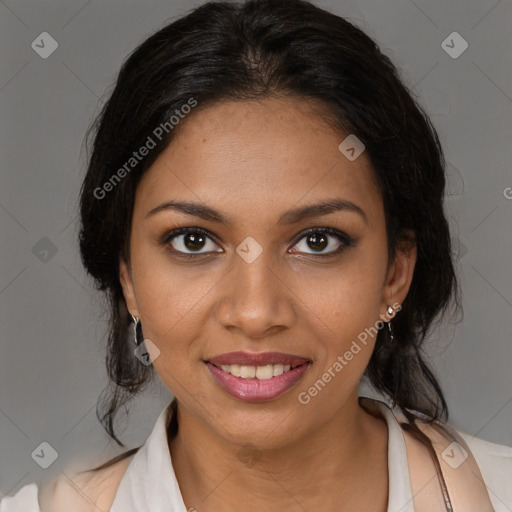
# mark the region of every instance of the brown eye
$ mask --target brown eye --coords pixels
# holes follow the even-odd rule
[[[183,240],[183,244],[186,248],[190,250],[195,251],[202,249],[205,244],[206,239],[203,235],[192,233],[187,234],[182,236],[184,236]]]
[[[328,245],[329,240],[327,235],[323,234],[311,234],[306,236],[306,241],[307,245],[316,251],[321,251],[325,249]]]
[[[355,240],[342,232],[332,228],[312,228],[302,235],[299,241],[292,249],[292,253],[301,253],[322,256],[327,256],[341,252],[347,247],[351,247],[355,244]],[[326,251],[326,249],[331,249]]]
[[[192,255],[196,254],[200,255],[212,252],[222,252],[222,251],[208,234],[207,231],[197,227],[191,227],[189,228],[179,228],[168,233],[161,242],[165,245],[170,245],[173,251],[187,255]]]

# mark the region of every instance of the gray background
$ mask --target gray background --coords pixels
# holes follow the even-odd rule
[[[0,146],[1,154],[0,225],[1,234],[0,271],[1,358],[0,363],[0,492],[10,494],[33,480],[44,481],[76,461],[102,461],[122,450],[111,443],[95,417],[95,401],[106,383],[104,360],[106,318],[101,301],[81,267],[77,246],[76,200],[84,169],[83,137],[126,55],[155,30],[201,2],[168,1],[4,0],[0,2]],[[465,314],[463,321],[433,332],[429,350],[449,402],[452,423],[466,432],[496,442],[512,446],[512,326],[512,279],[511,264],[512,175],[509,162],[512,156],[511,1],[328,0],[315,3],[350,19],[373,37],[400,68],[406,83],[415,91],[438,129],[449,164],[449,193],[446,204],[458,253]],[[142,443],[171,395],[159,381],[135,401],[122,439],[129,449]],[[40,469],[30,455],[43,440],[55,448],[60,456],[47,470]],[[48,59],[42,59],[30,46],[43,31],[49,32],[60,46]],[[440,44],[455,30],[470,44],[457,59],[450,57]]]

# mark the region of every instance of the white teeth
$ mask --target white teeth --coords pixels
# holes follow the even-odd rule
[[[254,366],[247,366],[241,365],[240,368],[240,377],[247,379],[248,378],[254,378],[256,375],[256,367]]]
[[[281,375],[284,371],[284,368],[282,364],[277,364],[273,365],[273,376],[277,376]]]
[[[260,366],[256,367],[256,378],[262,380],[267,380],[273,377],[273,365],[268,365],[264,366]]]
[[[259,366],[249,366],[233,364],[231,365],[220,365],[223,371],[237,377],[241,377],[246,379],[255,378],[261,380],[267,380],[279,376],[285,372],[290,371],[291,367],[290,365],[279,364]]]

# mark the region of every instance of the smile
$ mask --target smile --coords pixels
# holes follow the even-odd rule
[[[254,354],[239,352],[235,352],[208,359],[205,363],[217,384],[232,397],[249,402],[261,402],[276,399],[288,391],[300,381],[311,365],[310,361],[302,357],[278,353],[266,353]]]

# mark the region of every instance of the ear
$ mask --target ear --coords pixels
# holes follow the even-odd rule
[[[387,310],[388,306],[392,306],[396,310],[398,306],[402,304],[406,297],[413,279],[414,270],[417,258],[417,248],[414,233],[408,230],[397,246],[395,259],[388,270],[384,287],[383,300],[381,307],[381,315],[387,315]]]
[[[129,313],[136,317],[140,317],[137,305],[131,272],[128,268],[128,266],[125,261],[121,258],[119,268],[119,276],[122,289],[125,300]]]

